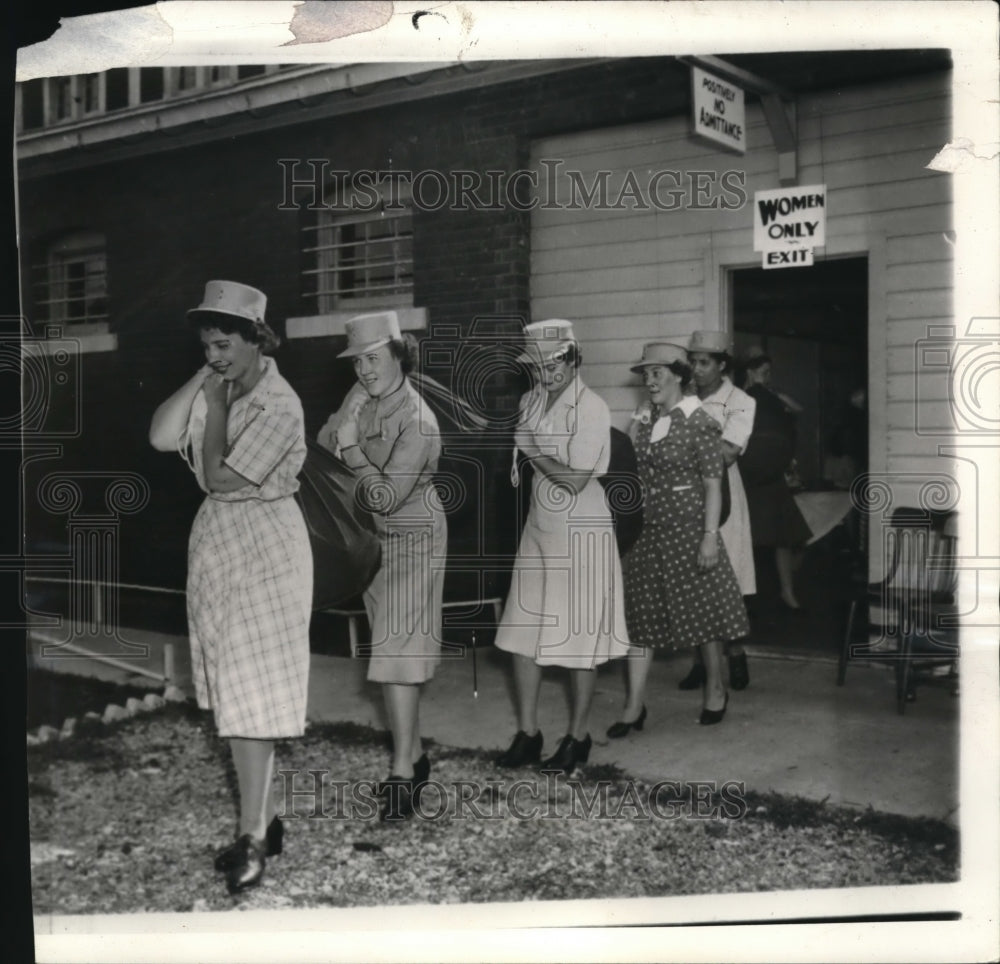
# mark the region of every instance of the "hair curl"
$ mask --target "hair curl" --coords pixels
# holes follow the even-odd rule
[[[685,388],[690,384],[693,374],[693,370],[691,366],[681,361],[674,361],[664,366],[674,374],[681,379],[681,387]]]
[[[237,334],[247,343],[257,345],[263,354],[270,354],[280,345],[281,339],[265,321],[255,321],[224,313],[206,310],[194,313],[190,317],[191,326],[198,332],[213,329],[228,335]]]
[[[552,356],[552,360],[564,362],[575,369],[579,369],[582,363],[582,354],[578,342],[572,342],[564,348],[560,350]]]
[[[402,372],[407,374],[418,369],[419,353],[419,344],[415,336],[407,332],[402,334],[401,339],[393,339],[388,344],[391,355],[399,361]]]

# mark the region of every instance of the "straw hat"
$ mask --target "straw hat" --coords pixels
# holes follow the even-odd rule
[[[636,373],[641,372],[643,368],[654,365],[668,365],[674,362],[688,363],[687,348],[678,342],[652,342],[644,345],[641,359],[631,366],[630,370]]]
[[[339,354],[338,358],[355,356],[384,345],[394,340],[401,340],[402,336],[399,326],[397,313],[393,311],[386,311],[355,316],[347,321],[345,326],[348,342],[348,348]]]
[[[711,331],[701,330],[692,333],[688,347],[688,352],[730,353],[731,345],[728,333],[717,330]]]

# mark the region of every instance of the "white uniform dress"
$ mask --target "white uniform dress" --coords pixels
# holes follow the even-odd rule
[[[270,739],[300,736],[304,732],[309,668],[309,626],[311,614],[313,570],[308,531],[294,495],[306,451],[302,407],[297,395],[279,374],[274,359],[267,358],[265,370],[253,388],[229,407],[224,464],[250,481],[231,492],[209,492],[205,480],[202,451],[207,407],[202,390],[196,396],[179,447],[207,495],[194,520],[188,547],[187,608],[194,684],[199,707],[213,710],[219,736]]]
[[[743,596],[756,594],[756,584],[749,510],[744,487],[737,463],[735,462],[728,467],[731,507],[728,519],[719,530]],[[722,441],[731,443],[739,449],[740,454],[744,453],[752,431],[756,404],[753,398],[723,377],[721,386],[714,394],[700,400],[702,407],[722,428]]]
[[[599,478],[607,472],[610,454],[610,413],[604,401],[577,377],[541,415],[544,399],[540,392],[528,392],[521,401],[521,419],[533,432],[541,451],[574,470],[591,470],[594,475],[576,496],[549,481],[538,468],[534,473],[530,507],[512,573],[512,582],[495,642],[497,648],[530,657],[538,664],[587,669],[628,653],[621,565],[611,516]]]

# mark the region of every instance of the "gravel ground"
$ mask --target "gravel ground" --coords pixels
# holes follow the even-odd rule
[[[210,718],[189,705],[178,706],[28,749],[34,912],[65,914],[338,907],[404,904],[627,897],[945,882],[958,879],[958,834],[944,823],[829,807],[779,795],[742,794],[734,785],[716,794],[690,787],[665,788],[650,804],[649,787],[610,767],[587,767],[572,782],[525,771],[501,775],[486,752],[431,746],[432,780],[421,805],[429,817],[396,825],[379,824],[363,782],[385,777],[389,761],[385,734],[351,724],[314,724],[302,740],[279,744],[276,769],[296,772],[293,785],[300,792],[322,779],[326,795],[308,794],[295,799],[297,818],[286,816],[285,853],[270,860],[262,886],[232,897],[212,868],[213,851],[233,837],[236,814],[227,746],[215,736]],[[335,788],[355,782],[354,804]],[[598,800],[589,815],[586,801]]]

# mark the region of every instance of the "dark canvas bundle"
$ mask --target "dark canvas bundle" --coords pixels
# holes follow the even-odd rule
[[[754,386],[746,391],[756,402],[753,430],[745,450],[738,460],[742,478],[746,487],[755,488],[775,483],[782,479],[795,455],[795,428],[794,419],[786,410],[780,399],[772,392],[762,386]]]
[[[731,510],[731,494],[728,467],[724,466],[721,478],[721,506],[719,520],[720,528],[728,520]]]
[[[370,583],[381,564],[380,545],[371,515],[360,507],[355,498],[356,475],[330,452],[316,442],[306,439],[307,455],[299,476],[300,488],[296,496],[305,518],[313,554],[314,572],[313,609],[324,609],[334,607],[360,594]]]
[[[628,435],[611,426],[609,464],[607,473],[598,479],[605,491],[605,496],[615,524],[615,534],[620,556],[628,551],[639,537],[643,522],[642,490],[638,475],[637,461],[632,443]],[[533,468],[530,461],[519,452],[518,463],[522,490],[526,495],[531,491]]]
[[[639,481],[637,460],[632,442],[627,434],[613,427],[610,430],[610,454],[608,472],[598,479],[605,490],[606,498],[615,523],[615,533],[620,555],[624,555],[637,540],[642,529],[643,515],[642,489]]]

